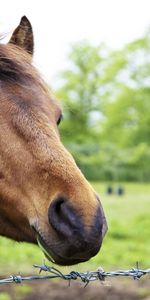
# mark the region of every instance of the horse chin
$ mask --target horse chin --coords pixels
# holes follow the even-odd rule
[[[41,235],[38,234],[37,237],[37,242],[39,246],[43,252],[47,259],[53,263],[55,263],[55,261],[52,256],[52,254],[51,254],[49,249],[46,248],[48,248],[44,240],[41,236]]]
[[[57,253],[54,253],[52,249],[50,249],[44,240],[42,236],[38,233],[36,238],[39,246],[48,260],[55,264],[63,266],[68,266],[80,263],[81,262],[83,262],[87,260],[86,258],[71,258],[67,257],[67,258],[61,256]]]

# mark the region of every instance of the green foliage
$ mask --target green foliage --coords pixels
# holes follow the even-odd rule
[[[129,44],[120,50],[112,51],[103,45],[99,46],[93,46],[86,41],[75,45],[71,49],[69,57],[70,63],[70,68],[61,74],[62,84],[58,91],[58,96],[63,100],[65,118],[60,128],[63,141],[67,147],[73,154],[79,166],[90,180],[127,180],[150,181],[150,173],[148,169],[150,162],[150,106],[149,102],[150,94],[150,31],[144,37]]]
[[[69,57],[71,61],[71,69],[62,73],[62,78],[63,86],[58,90],[58,95],[64,102],[64,110],[66,107],[65,116],[65,120],[63,125],[61,129],[62,135],[66,141],[70,142],[74,141],[74,143],[84,143],[85,138],[90,141],[95,138],[96,132],[93,131],[93,126],[92,113],[96,111],[99,117],[101,109],[100,93],[99,86],[100,84],[99,73],[101,73],[101,65],[103,60],[101,52],[103,49],[91,47],[86,41],[73,47],[72,51]]]

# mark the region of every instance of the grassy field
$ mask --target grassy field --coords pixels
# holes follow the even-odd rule
[[[141,267],[150,268],[150,245],[149,241],[150,235],[150,185],[146,184],[134,184],[124,183],[123,186],[125,190],[125,194],[122,196],[115,195],[111,196],[106,195],[106,183],[93,183],[92,185],[101,196],[101,200],[106,214],[109,226],[109,231],[105,239],[101,252],[95,257],[88,262],[66,269],[68,272],[70,269],[79,270],[87,270],[96,269],[99,265],[108,270],[116,268],[122,268],[126,269],[134,266],[136,261],[139,261]],[[13,272],[18,273],[18,272],[25,273],[33,273],[32,266],[35,263],[39,264],[44,262],[48,263],[41,251],[37,246],[30,245],[23,243],[16,243],[4,238],[0,238],[0,274],[9,274]],[[114,188],[118,186],[115,183]]]

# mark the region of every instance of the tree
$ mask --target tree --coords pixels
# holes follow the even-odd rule
[[[76,161],[81,168],[86,170],[85,174],[89,168],[89,174],[92,172],[90,168],[86,167],[87,165],[92,164],[93,166],[93,157],[97,157],[99,150],[99,141],[100,137],[97,128],[102,117],[103,104],[102,103],[101,98],[103,91],[99,88],[102,74],[105,63],[104,56],[108,56],[109,50],[103,45],[100,47],[93,47],[87,42],[84,42],[74,45],[69,56],[70,62],[70,69],[62,73],[61,77],[63,84],[58,93],[58,97],[62,99],[64,108],[64,120],[61,127],[61,133],[64,142],[75,157]]]
[[[73,46],[69,56],[70,68],[61,74],[62,85],[58,92],[59,97],[63,100],[65,111],[65,117],[61,129],[64,142],[73,154],[78,164],[90,179],[115,179],[150,180],[150,175],[148,169],[150,161],[150,86],[150,31],[144,37],[126,45],[123,49],[115,51],[111,51],[103,45],[97,46],[93,46],[87,42],[80,43]]]

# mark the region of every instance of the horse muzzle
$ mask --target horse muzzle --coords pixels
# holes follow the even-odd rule
[[[78,213],[66,199],[62,197],[58,197],[50,204],[48,212],[48,217],[49,223],[55,233],[55,238],[53,241],[50,236],[41,234],[37,229],[37,238],[39,246],[40,246],[48,259],[57,264],[62,265],[71,265],[89,260],[89,259],[97,254],[101,246],[103,238],[107,230],[107,225],[103,210],[98,202],[95,213],[92,219],[91,225],[85,224],[82,217]]]

